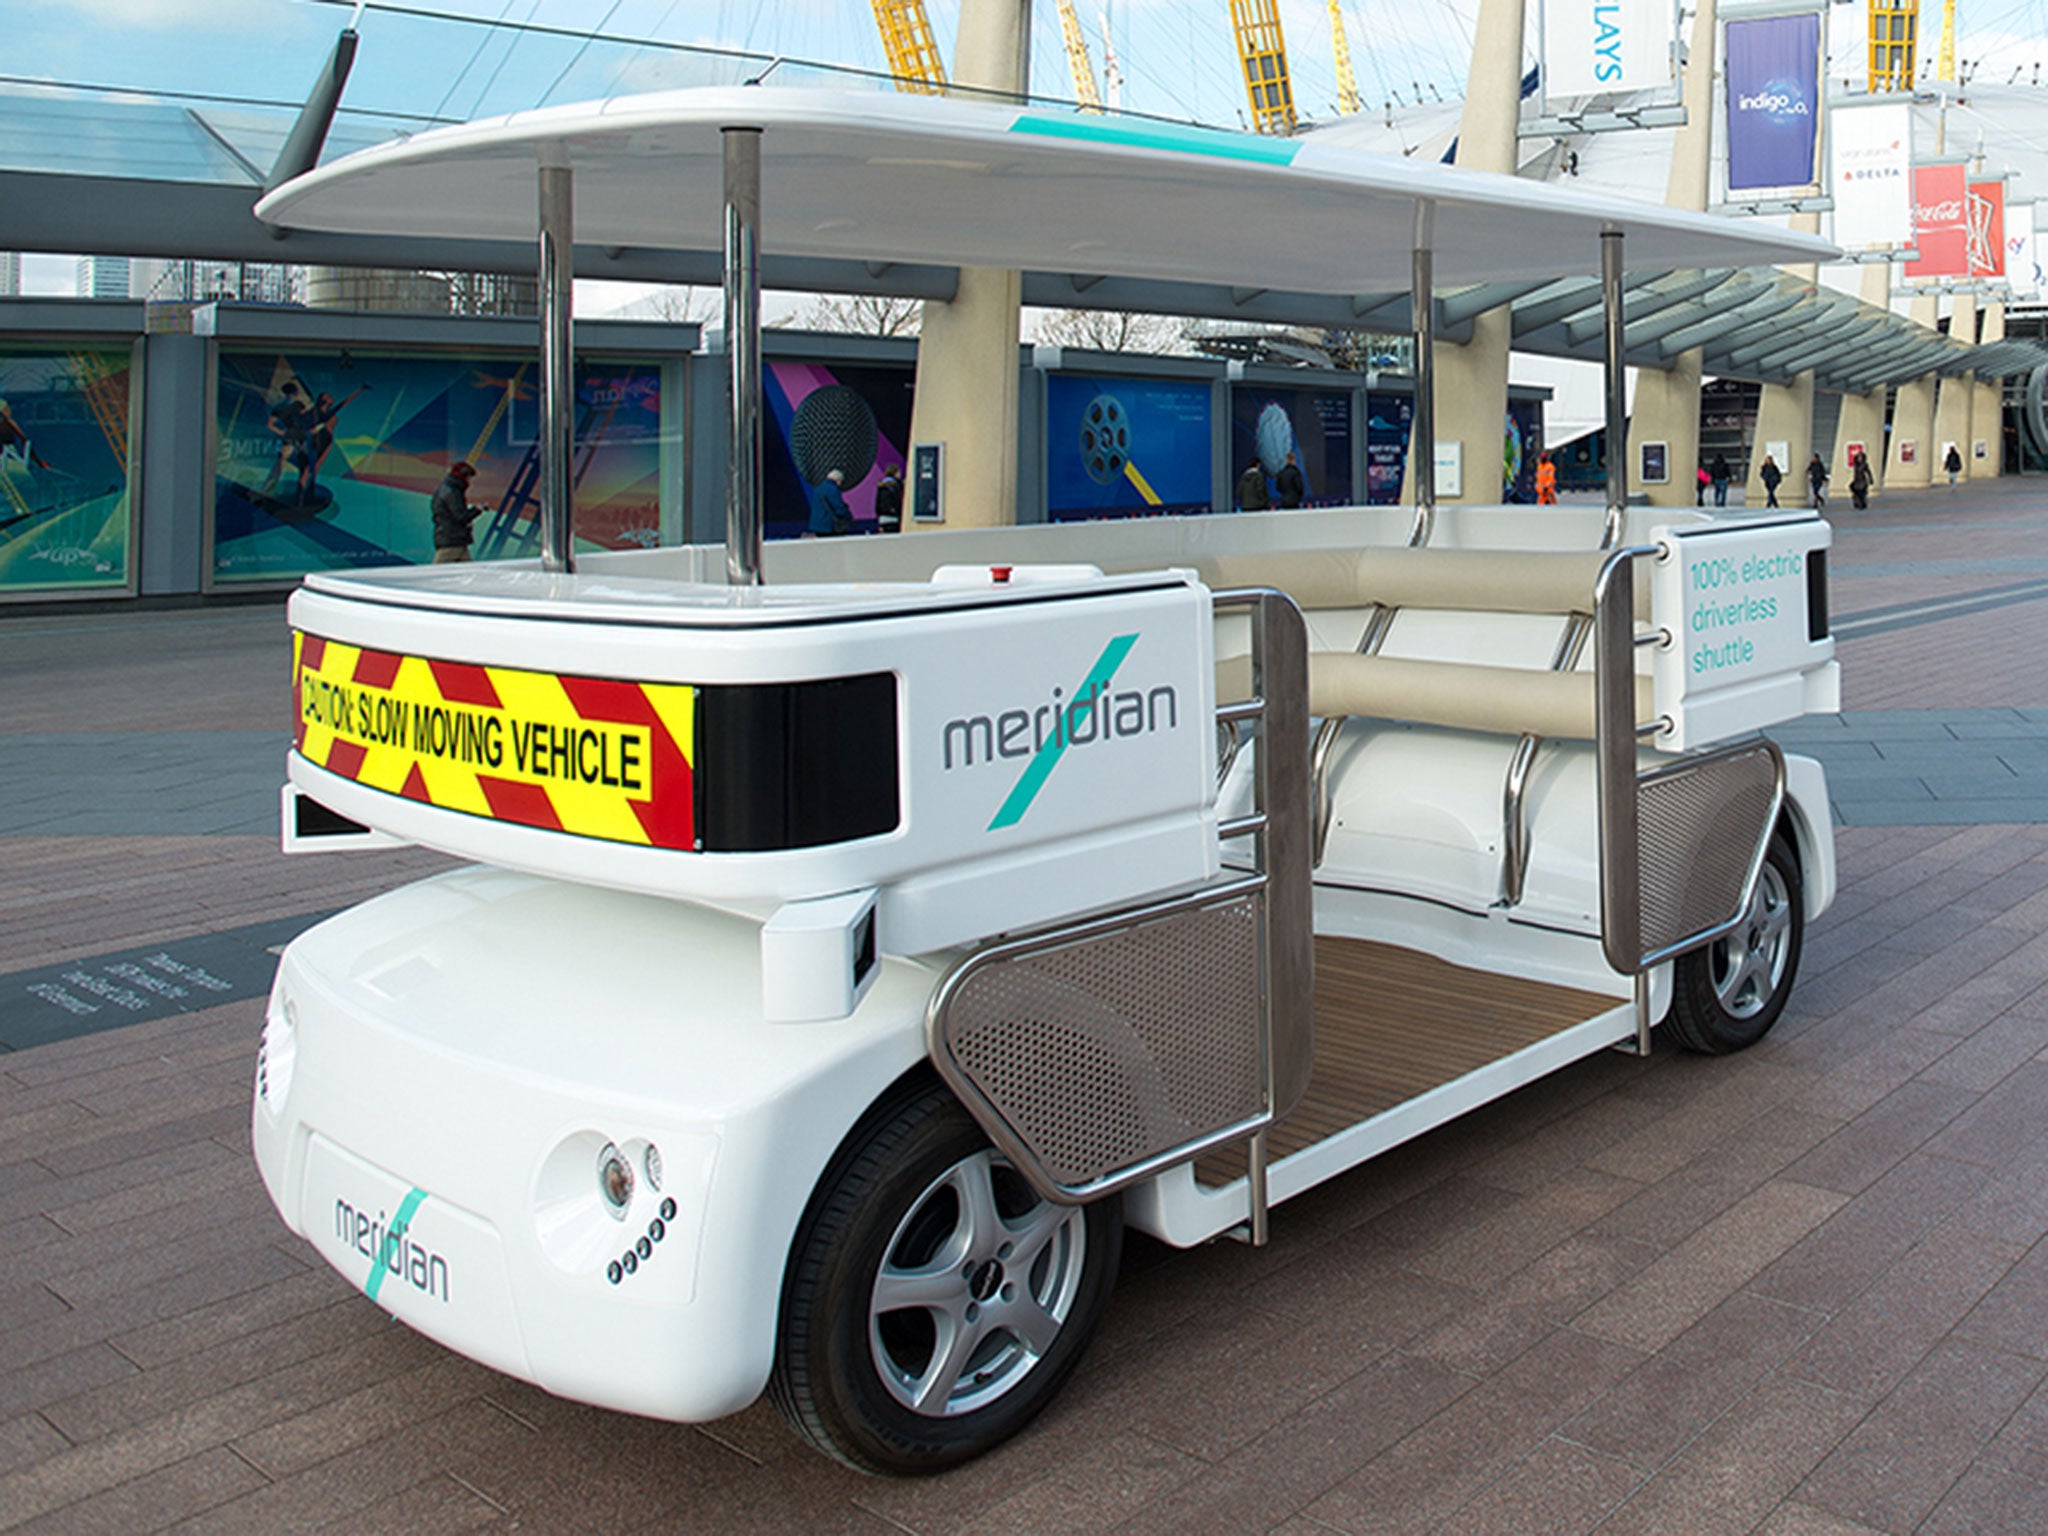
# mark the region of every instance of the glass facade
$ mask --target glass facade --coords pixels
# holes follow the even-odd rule
[[[287,580],[308,572],[426,562],[434,553],[430,499],[454,462],[467,460],[478,470],[467,499],[488,509],[473,525],[474,556],[483,559],[533,556],[539,550],[537,366],[529,357],[224,348],[219,356],[211,577],[216,584]],[[576,545],[583,549],[647,548],[660,544],[664,379],[660,362],[578,358],[574,468]]]
[[[0,348],[0,596],[43,591],[85,593],[94,588],[126,589],[131,579],[133,535],[131,479],[133,432],[132,351],[130,346],[45,344],[37,348]]]

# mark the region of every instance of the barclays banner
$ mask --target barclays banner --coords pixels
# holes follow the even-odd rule
[[[1543,87],[1547,99],[1656,88],[1670,84],[1673,74],[1673,45],[1676,16],[1671,0],[1542,0]]]
[[[1820,17],[1816,13],[1728,22],[1725,33],[1727,148],[1727,186],[1731,190],[1802,187],[1815,183],[1820,55]]]

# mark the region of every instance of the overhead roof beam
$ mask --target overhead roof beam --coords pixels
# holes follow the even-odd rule
[[[1789,378],[1818,368],[1821,364],[1849,356],[1866,345],[1876,326],[1867,324],[1848,335],[1812,337],[1804,343],[1760,360],[1757,365],[1759,369],[1781,372]]]
[[[1807,313],[1795,313],[1772,334],[1760,340],[1727,350],[1723,354],[1730,365],[1736,367],[1751,366],[1779,352],[1796,339],[1810,339],[1812,334],[1839,323],[1840,316],[1829,309],[1810,306]]]
[[[1441,300],[1441,318],[1447,324],[1457,324],[1551,286],[1553,279],[1545,278],[1487,284],[1447,294]]]
[[[1637,344],[1640,325],[1678,306],[1722,286],[1734,274],[1724,270],[1693,275],[1664,286],[1636,290],[1624,305],[1624,317],[1629,345]],[[1580,344],[1604,333],[1604,316],[1577,316],[1566,323],[1566,333],[1574,344]]]
[[[1674,358],[1694,348],[1713,348],[1724,351],[1762,337],[1780,328],[1779,315],[1800,301],[1797,295],[1787,295],[1773,287],[1766,286],[1749,290],[1730,307],[1716,309],[1697,322],[1670,331],[1657,340],[1658,351],[1665,359]]]
[[[1767,344],[1754,360],[1758,367],[1773,369],[1784,366],[1791,357],[1841,341],[1859,339],[1867,343],[1871,331],[1883,329],[1883,321],[1858,321],[1853,310],[1831,308],[1818,312],[1785,332],[1776,345]],[[1805,371],[1803,364],[1791,371]]]

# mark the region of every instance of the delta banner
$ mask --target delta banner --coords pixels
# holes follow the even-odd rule
[[[0,598],[28,592],[85,593],[94,589],[126,589],[131,575],[131,348],[73,346],[34,350],[0,350]]]
[[[2030,300],[2040,297],[2043,287],[2043,278],[2039,267],[2034,203],[2007,204],[2005,212],[2005,273],[2015,299]]]
[[[1969,277],[1997,278],[2006,275],[2005,226],[2005,190],[2002,180],[1968,183],[1966,251]]]
[[[1804,187],[1815,182],[1821,35],[1819,14],[1809,14],[1731,21],[1725,27],[1727,150],[1727,185],[1731,191],[1762,188]]]
[[[1047,508],[1053,522],[1151,515],[1205,513],[1212,510],[1212,396],[1210,382],[1055,372],[1046,379]]]
[[[1911,106],[1901,103],[1837,108],[1831,113],[1829,138],[1832,160],[1833,240],[1848,252],[1902,249],[1911,246],[1914,228],[1912,184]]]
[[[1917,167],[1913,175],[1915,232],[1913,241],[1920,258],[1905,265],[1905,275],[1909,280],[1965,277],[1969,271],[1968,189],[1966,170],[1960,163]]]
[[[454,462],[465,459],[478,469],[469,500],[490,509],[472,525],[474,558],[532,557],[540,550],[538,365],[516,356],[382,355],[349,351],[223,351],[219,356],[212,574],[215,583],[293,579],[310,571],[359,569],[429,561],[434,553],[430,499]],[[580,550],[650,548],[660,544],[663,404],[660,363],[579,360],[574,405],[574,537]]]
[[[1292,453],[1304,480],[1303,507],[1347,506],[1354,504],[1352,469],[1353,391],[1324,390],[1239,383],[1231,388],[1231,484],[1233,488],[1255,460],[1267,478],[1270,506],[1281,506],[1274,480]]]
[[[1542,7],[1543,91],[1549,99],[1659,88],[1672,83],[1676,10],[1669,0],[1545,0]]]

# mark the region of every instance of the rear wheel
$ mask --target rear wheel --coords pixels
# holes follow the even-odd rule
[[[1720,1055],[1745,1048],[1761,1040],[1781,1015],[1794,984],[1803,941],[1803,887],[1796,850],[1782,833],[1772,835],[1757,885],[1740,923],[1726,937],[1677,959],[1674,968],[1674,996],[1665,1024],[1681,1045],[1696,1051]]]
[[[781,1338],[770,1396],[786,1420],[821,1449],[861,1470],[899,1474],[932,1473],[982,1453],[1017,1432],[1047,1404],[1078,1360],[1106,1305],[1121,1247],[1121,1206],[1115,1198],[1080,1208],[1053,1204],[1038,1195],[943,1088],[927,1084],[883,1111],[828,1175],[797,1238],[782,1307]]]

